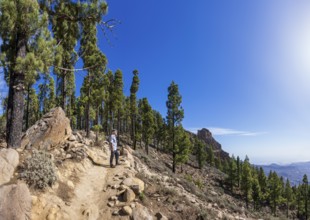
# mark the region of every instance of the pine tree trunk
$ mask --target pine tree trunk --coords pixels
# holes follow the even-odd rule
[[[66,73],[67,72],[63,71],[62,78],[62,104],[61,102],[62,106],[62,107],[65,113],[66,113],[66,95],[67,97],[66,90],[66,76],[65,78]]]
[[[99,123],[99,107],[96,108],[96,113],[94,125],[98,125]]]
[[[149,152],[148,143],[145,143],[145,149],[148,156]]]
[[[89,118],[90,114],[90,74],[88,77],[88,97],[86,111],[86,137],[89,138],[90,134],[90,128],[89,124],[90,122],[89,120],[90,116]]]
[[[30,94],[30,85],[28,85],[27,88],[27,99],[26,114],[26,126],[25,130],[27,130],[29,127],[29,109],[30,97],[29,92]]]
[[[135,132],[136,132],[135,129],[135,115],[133,115],[132,120],[132,133],[133,147],[135,151],[136,149],[136,138],[135,135],[136,137]]]
[[[24,72],[20,71],[14,71],[14,70],[10,73],[9,94],[8,100],[7,121],[7,143],[9,148],[19,148],[21,144],[22,132],[23,125],[24,103],[24,84],[25,76]],[[16,49],[16,53],[17,57],[25,58],[26,54],[26,47],[27,41],[26,37],[20,34],[17,34],[16,44],[17,48]]]
[[[287,218],[289,218],[289,201],[287,201]]]
[[[173,123],[171,124],[173,124],[172,139],[173,159],[173,173],[177,172],[176,171],[176,160],[175,145],[175,123],[173,118]]]
[[[176,171],[176,155],[173,151],[173,167],[172,170],[174,174]]]
[[[117,118],[118,116],[117,123],[117,132],[118,130],[117,140],[118,146],[120,142],[121,128],[120,114],[120,110],[118,108],[118,112],[117,115],[118,113]]]

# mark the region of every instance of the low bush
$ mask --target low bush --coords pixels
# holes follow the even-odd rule
[[[49,186],[51,186],[56,182],[57,178],[55,167],[52,158],[50,154],[45,151],[34,151],[31,157],[30,157],[26,159],[22,168],[22,172],[20,174],[20,178],[26,181],[27,184],[32,187],[36,188],[43,189]]]

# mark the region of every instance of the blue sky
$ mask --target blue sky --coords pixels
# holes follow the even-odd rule
[[[141,84],[138,94],[140,98],[147,97],[154,108],[166,115],[167,88],[173,79],[179,85],[185,111],[184,127],[192,131],[205,127],[210,129],[226,151],[242,158],[247,154],[252,162],[262,164],[275,162],[282,163],[310,160],[310,117],[310,3],[306,1],[227,1],[215,1],[197,0],[193,1],[175,0],[166,1],[162,0],[135,0],[131,1],[109,0],[109,13],[105,19],[114,18],[120,20],[121,24],[114,29],[114,33],[109,35],[111,42],[110,46],[100,32],[100,47],[109,59],[109,68],[113,70],[120,68],[123,72],[125,79],[125,91],[128,95],[133,69],[139,69]]]
[[[182,106],[185,110],[184,127],[194,132],[204,127],[210,129],[216,139],[221,143],[224,150],[242,158],[247,154],[252,162],[257,164],[276,163],[287,163],[299,161],[310,161],[310,50],[310,2],[305,0],[294,1],[282,0],[255,0],[251,1],[207,0],[186,1],[182,0],[134,0],[130,1],[108,0],[109,12],[105,20],[113,18],[122,22],[114,28],[113,33],[106,32],[110,42],[109,44],[100,30],[98,34],[100,47],[109,60],[108,68],[114,71],[119,68],[123,71],[125,83],[125,93],[128,95],[132,77],[132,70],[139,69],[141,82],[138,94],[139,98],[147,97],[154,109],[158,110],[165,116],[166,112],[167,88],[173,79],[178,85],[183,98]],[[85,72],[76,73],[77,86],[79,90]],[[0,94],[4,86],[1,74],[0,85]]]

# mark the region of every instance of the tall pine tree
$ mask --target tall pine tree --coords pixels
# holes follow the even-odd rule
[[[140,83],[138,75],[139,74],[138,70],[134,70],[133,73],[134,77],[133,75],[132,83],[130,89],[130,104],[131,122],[131,138],[133,142],[133,148],[136,149],[136,125],[137,107],[137,99],[136,94],[139,88],[139,83]]]
[[[154,132],[154,117],[151,106],[150,105],[147,99],[148,98],[143,98],[142,101],[141,111],[142,127],[142,139],[144,140],[146,153],[148,154],[149,152],[149,145],[153,136]]]
[[[41,72],[49,68],[49,62],[44,62],[45,57],[52,59],[53,49],[49,47],[52,43],[48,44],[46,38],[42,37],[48,35],[48,17],[46,13],[39,8],[38,0],[21,0],[17,1],[3,0],[0,3],[0,36],[3,41],[1,49],[2,53],[1,59],[4,64],[4,70],[9,88],[8,97],[7,112],[7,139],[8,147],[16,148],[20,147],[22,134],[24,109],[24,94],[26,86],[25,78],[37,72]],[[41,41],[39,45],[39,40]]]
[[[177,139],[181,138],[177,136],[181,135],[181,133],[179,132],[182,120],[183,120],[184,116],[184,111],[181,106],[182,98],[179,92],[178,85],[176,84],[172,81],[172,82],[168,88],[168,101],[166,102],[167,110],[167,118],[168,140],[168,144],[169,144],[168,148],[169,150],[172,154],[173,163],[172,170],[175,174],[176,170],[176,162],[178,150],[177,147]]]

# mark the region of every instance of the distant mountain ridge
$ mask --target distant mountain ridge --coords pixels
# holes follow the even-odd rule
[[[310,161],[306,162],[300,162],[294,163],[287,165],[281,165],[273,163],[269,165],[259,165],[259,167],[262,167],[267,175],[269,174],[270,170],[275,171],[276,171],[279,176],[283,176],[284,178],[288,178],[293,185],[297,185],[301,183],[303,176],[305,173],[308,177],[309,179],[310,175]]]

